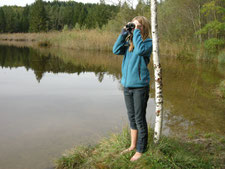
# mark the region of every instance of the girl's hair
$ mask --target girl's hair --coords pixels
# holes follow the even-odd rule
[[[146,17],[142,16],[135,16],[137,17],[133,18],[132,23],[135,19],[136,20],[143,26],[143,31],[141,35],[142,35],[142,37],[143,41],[147,39],[149,37],[150,29],[150,23]],[[132,37],[131,35],[130,40],[129,52],[133,51],[134,47],[133,42],[132,38],[133,40],[133,35]]]

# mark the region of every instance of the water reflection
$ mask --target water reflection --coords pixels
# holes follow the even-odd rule
[[[73,144],[96,142],[103,136],[109,135],[109,131],[117,131],[121,129],[123,122],[127,120],[126,111],[123,98],[122,88],[119,82],[121,75],[121,67],[122,57],[108,53],[79,51],[66,49],[50,48],[20,48],[0,45],[0,120],[0,164],[6,168],[35,168],[45,168],[52,165],[51,158],[61,154],[67,148],[71,148]],[[178,60],[168,57],[164,57],[161,59],[163,70],[164,118],[163,134],[186,134],[190,130],[197,130],[201,132],[214,132],[225,135],[225,101],[217,97],[214,92],[215,89],[221,81],[225,79],[225,67],[219,63],[205,62],[199,62],[191,60]],[[148,120],[153,127],[154,115],[154,77],[151,78],[150,99],[148,105]],[[150,74],[153,75],[152,63],[150,66]],[[113,128],[117,125],[117,129]]]
[[[214,131],[224,134],[224,130],[225,110],[224,101],[218,98],[214,93],[215,88],[217,87],[221,80],[225,79],[225,67],[221,66],[221,63],[204,62],[204,63],[191,60],[178,60],[168,57],[163,57],[162,61],[163,71],[163,89],[164,95],[165,119],[166,119],[164,128],[170,128],[170,131],[174,133],[180,133],[177,131],[192,129],[198,129],[209,132]],[[45,48],[37,49],[0,46],[0,63],[2,67],[14,68],[23,66],[28,70],[33,70],[38,82],[40,82],[46,72],[50,73],[65,73],[70,74],[75,73],[78,75],[85,72],[93,72],[97,78],[99,82],[103,82],[104,76],[111,76],[113,80],[119,81],[121,77],[120,69],[122,60],[122,56],[116,56],[110,53],[94,52],[89,52],[55,48],[53,49]],[[151,98],[154,98],[154,78],[151,78],[151,87],[150,94]],[[150,68],[151,75],[153,75],[153,69],[151,63]],[[118,87],[121,91],[123,89],[118,82]],[[210,122],[210,126],[206,125]]]
[[[119,131],[125,118],[123,99],[121,93],[118,89],[118,83],[108,76],[106,76],[100,85],[94,73],[82,73],[78,76],[77,74],[70,74],[58,73],[57,76],[52,73],[46,73],[41,83],[37,83],[32,70],[26,71],[23,67],[15,69],[6,68],[0,71],[1,82],[0,87],[0,153],[0,163],[2,168],[45,168],[52,165],[52,159],[60,155],[67,149],[72,147],[77,144],[95,143],[103,136],[107,136],[113,131]]]
[[[167,110],[165,117],[166,123],[165,127],[169,127],[171,131],[176,134],[186,133],[190,130],[197,130],[201,132],[214,132],[222,134],[225,134],[225,122],[225,101],[217,97],[214,91],[220,82],[221,80],[225,79],[225,67],[222,72],[219,64],[211,62],[199,62],[183,60],[176,60],[169,58],[163,58],[162,63],[163,70],[164,94],[165,103],[164,105]]]
[[[120,57],[109,55],[108,54],[80,52],[79,53],[65,54],[60,55],[60,51],[37,50],[24,48],[26,52],[21,49],[15,50],[15,47],[6,47],[1,49],[0,57],[1,61],[0,76],[0,162],[0,168],[15,169],[33,168],[41,169],[51,167],[53,163],[52,160],[61,155],[64,151],[78,144],[93,144],[98,142],[102,137],[107,136],[112,132],[119,132],[127,121],[127,117],[120,82]],[[154,99],[149,99],[148,118],[153,115]],[[57,56],[54,52],[58,53]]]
[[[103,81],[104,75],[107,71],[106,67],[105,67],[101,65],[89,64],[89,62],[85,63],[81,62],[79,57],[82,57],[82,53],[78,52],[75,59],[67,61],[66,58],[60,58],[55,56],[50,53],[46,54],[43,54],[34,49],[25,47],[23,48],[18,48],[11,46],[10,47],[0,46],[0,65],[3,67],[15,68],[23,66],[24,67],[28,70],[30,69],[33,70],[35,75],[38,82],[40,82],[46,72],[61,73],[61,72],[66,73],[77,73],[78,75],[83,72],[94,72],[98,78],[99,82]],[[113,74],[116,78],[120,78],[120,74],[117,70],[117,72],[113,72]]]
[[[164,109],[164,120],[165,118],[164,130],[167,131],[170,129],[170,133],[174,134],[179,133],[187,132],[188,129],[194,130],[198,129],[203,131],[210,132],[215,131],[219,133],[224,134],[225,107],[224,101],[218,98],[214,93],[215,88],[217,87],[221,80],[225,79],[225,67],[221,66],[221,63],[201,62],[190,60],[177,60],[167,56],[162,58],[163,74]],[[94,52],[93,51],[89,52],[54,48],[40,48],[36,49],[28,48],[21,48],[0,46],[0,63],[2,67],[14,68],[23,66],[28,70],[33,70],[38,82],[40,82],[46,72],[55,74],[60,73],[65,73],[70,74],[75,73],[78,75],[85,72],[93,72],[97,78],[99,82],[103,82],[104,76],[110,76],[114,80],[119,81],[121,77],[120,69],[122,60],[122,56],[116,56],[110,53]],[[150,97],[154,99],[154,79],[152,76],[150,87],[151,85]],[[150,74],[153,75],[152,63],[150,66]],[[118,88],[122,91],[122,86],[118,83]],[[153,107],[151,111],[155,111]],[[208,123],[212,124],[209,127]]]

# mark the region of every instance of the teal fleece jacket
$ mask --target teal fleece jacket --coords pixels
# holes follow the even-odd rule
[[[122,75],[121,84],[125,87],[144,87],[149,85],[150,80],[150,76],[149,71],[147,66],[150,60],[150,56],[152,52],[152,40],[148,37],[144,42],[143,40],[139,29],[135,29],[133,33],[133,40],[134,48],[132,52],[129,52],[128,47],[129,49],[128,42],[124,39],[126,39],[127,35],[126,33],[120,34],[118,38],[113,47],[113,53],[117,55],[124,55],[122,65]]]

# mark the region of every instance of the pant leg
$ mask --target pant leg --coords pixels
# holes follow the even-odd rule
[[[127,89],[129,88],[124,88],[124,97],[127,110],[128,117],[130,124],[130,128],[133,129],[137,130],[137,128],[135,120],[134,102],[133,95],[133,90]]]
[[[133,97],[134,99],[134,106],[135,116],[135,120],[138,132],[137,148],[137,152],[138,152],[142,153],[146,151],[148,138],[148,130],[146,118],[146,113],[147,103],[149,96],[149,87],[144,87],[146,88],[134,89]]]

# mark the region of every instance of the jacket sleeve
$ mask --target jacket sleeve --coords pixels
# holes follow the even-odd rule
[[[143,38],[142,40],[141,34],[139,29],[135,29],[133,33],[133,42],[134,46],[137,50],[137,54],[142,56],[150,54],[152,50],[152,42],[144,43]]]
[[[126,47],[127,48],[125,45],[126,41],[125,42],[126,36],[127,35],[124,35],[120,34],[119,37],[118,37],[116,42],[115,43],[113,47],[113,53],[117,55],[124,55],[126,51]]]

